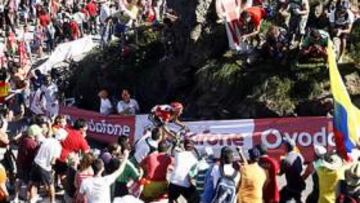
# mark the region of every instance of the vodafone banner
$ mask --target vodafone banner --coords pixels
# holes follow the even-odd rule
[[[283,136],[294,141],[307,162],[314,160],[314,145],[322,145],[329,149],[333,149],[335,145],[333,138],[332,119],[324,117],[300,117],[296,118],[251,119],[241,120],[202,121],[190,122],[185,122],[191,131],[190,135],[199,151],[206,147],[211,147],[216,155],[219,155],[221,148],[225,146],[229,146],[235,150],[238,147],[242,147],[246,155],[247,150],[258,144],[262,143],[267,146],[270,155],[276,158],[279,158],[286,153],[282,142]],[[87,120],[89,125],[89,136],[101,142],[111,143],[116,141],[118,136],[124,135],[129,137],[131,142],[135,141],[143,135],[144,129],[153,125],[149,122],[147,115],[140,115],[127,117],[115,115],[105,116],[95,112],[83,110],[71,107],[61,107],[61,114],[67,115],[73,120],[79,118],[83,118]],[[169,125],[172,129],[177,127]]]
[[[88,123],[88,136],[101,142],[110,143],[117,141],[118,136],[124,135],[129,137],[131,142],[134,141],[135,127],[135,116],[123,116],[111,115],[107,116],[100,114],[96,112],[84,110],[72,107],[61,107],[59,113],[64,115],[69,116],[72,121],[77,120],[75,119],[81,118],[85,119]]]
[[[283,118],[261,119],[231,120],[185,122],[190,129],[192,138],[200,151],[206,146],[211,147],[216,155],[219,155],[221,147],[228,146],[235,150],[238,147],[242,147],[246,155],[247,150],[258,144],[264,143],[268,148],[270,155],[277,158],[285,154],[285,150],[282,141],[284,137],[294,140],[307,162],[314,160],[314,145],[322,145],[329,149],[333,149],[335,145],[333,138],[332,119],[324,117],[299,117],[295,118]],[[152,124],[147,119],[147,115],[141,115],[136,117],[136,131],[140,133],[135,135],[135,140],[142,136],[140,130]]]

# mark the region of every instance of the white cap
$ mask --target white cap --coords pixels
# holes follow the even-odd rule
[[[323,146],[321,145],[314,145],[314,150],[316,155],[318,156],[322,156],[326,154],[327,153],[327,149]]]

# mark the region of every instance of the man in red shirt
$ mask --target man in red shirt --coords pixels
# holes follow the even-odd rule
[[[278,203],[280,200],[280,196],[277,182],[276,178],[280,171],[280,167],[278,162],[274,159],[267,155],[267,150],[265,146],[263,145],[257,145],[256,148],[258,148],[261,154],[260,160],[259,161],[259,165],[267,171],[268,175],[268,180],[266,184],[264,185],[263,190],[263,199],[265,203]]]
[[[38,16],[40,25],[45,28],[50,24],[50,17],[46,11],[44,10],[46,9],[41,8],[41,10],[39,12]]]
[[[78,38],[80,35],[80,30],[78,25],[73,18],[72,18],[70,22],[71,35],[72,39],[73,40],[79,39]]]
[[[173,157],[166,153],[168,148],[166,141],[159,142],[158,152],[154,152],[150,154],[141,162],[141,166],[143,169],[145,174],[144,179],[146,179],[143,192],[143,198],[149,201],[157,200],[163,196],[167,191],[167,186],[168,184],[166,178],[169,166],[174,162]]]
[[[90,19],[89,17],[89,23],[90,31],[95,33],[95,34],[97,33],[96,24],[96,17],[98,14],[98,9],[96,4],[93,0],[89,0],[87,5],[85,7],[86,10],[88,11]]]
[[[258,45],[260,42],[260,37],[259,39],[258,34],[260,31],[261,24],[262,20],[266,17],[266,12],[263,8],[259,7],[251,7],[244,10],[241,14],[240,19],[241,41],[243,41],[247,39],[256,38],[258,42]]]
[[[72,128],[69,128],[65,130],[69,133],[65,140],[61,141],[62,149],[60,159],[59,158],[56,162],[55,170],[58,176],[62,177],[66,172],[68,168],[67,163],[68,156],[72,153],[86,153],[90,151],[90,148],[85,138],[86,136],[87,124],[85,120],[83,119],[80,119],[76,120]],[[60,182],[57,183],[60,184]],[[58,178],[61,179],[63,178]]]

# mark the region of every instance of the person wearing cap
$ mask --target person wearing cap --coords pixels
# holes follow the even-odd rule
[[[221,149],[220,157],[220,161],[219,162],[214,164],[207,176],[205,180],[205,186],[203,194],[201,196],[201,203],[213,202],[216,194],[217,184],[222,177],[225,177],[230,178],[234,181],[234,185],[237,186],[239,183],[241,177],[241,173],[239,173],[239,169],[237,164],[234,160],[234,152],[230,147],[226,146]],[[228,202],[231,203],[235,203],[236,201],[236,197],[232,202]]]
[[[23,184],[27,185],[30,179],[30,175],[28,171],[30,168],[31,170],[32,164],[34,159],[39,145],[36,141],[36,136],[41,133],[41,129],[36,125],[32,125],[28,130],[27,135],[22,137],[19,144],[18,149],[18,153],[16,161],[17,171],[17,178],[15,191],[15,195],[14,199],[17,200],[22,183]]]
[[[277,175],[278,175],[280,171],[280,167],[278,161],[268,155],[266,146],[262,144],[261,145],[257,145],[256,147],[259,151],[261,155],[261,156],[258,162],[260,166],[266,170],[268,177],[266,184],[264,185],[263,192],[263,199],[265,203],[278,203],[280,200],[279,187],[277,181]]]
[[[198,156],[195,150],[194,143],[190,139],[186,139],[183,144],[184,144],[184,150],[178,151],[174,151],[175,162],[174,163],[174,168],[170,176],[170,183],[168,189],[169,203],[173,203],[176,202],[180,195],[184,197],[188,202],[199,202],[199,196],[197,192],[195,187],[191,184],[190,179],[189,173],[192,167],[198,163]]]
[[[287,183],[285,187],[280,191],[280,202],[285,202],[293,200],[297,202],[301,202],[301,194],[303,190],[304,190],[306,186],[305,181],[302,176],[304,160],[303,156],[298,151],[295,143],[293,139],[283,138],[283,145],[285,145],[286,156],[281,160],[280,169],[280,174],[285,174],[285,178]]]
[[[245,203],[249,202],[254,203],[263,203],[263,188],[267,179],[267,174],[265,170],[258,164],[261,154],[258,148],[254,147],[248,151],[249,156],[249,160],[244,162],[242,167],[240,169],[241,177],[241,181],[239,186],[238,195],[238,203]]]
[[[131,98],[131,96],[128,89],[123,89],[121,93],[121,96],[122,100],[117,103],[117,113],[121,115],[134,115],[139,112],[140,109],[138,103],[135,99]]]
[[[29,185],[30,197],[30,202],[34,201],[34,198],[36,194],[36,189],[43,183],[47,188],[50,200],[51,203],[55,203],[55,190],[54,183],[53,166],[58,158],[60,158],[62,147],[60,142],[66,139],[68,132],[62,129],[60,129],[56,132],[55,137],[49,137],[44,140],[39,149],[34,159],[34,162],[30,174],[30,181]]]
[[[320,145],[314,145],[315,159],[312,163],[308,164],[306,169],[303,175],[303,179],[305,180],[308,178],[307,177],[311,175],[313,183],[313,187],[312,191],[308,196],[306,200],[307,203],[317,202],[319,195],[319,187],[318,180],[319,178],[317,173],[316,172],[316,171],[322,164],[324,160],[326,153],[327,155],[327,150],[324,146]]]
[[[169,168],[169,166],[173,164],[174,160],[172,156],[167,153],[169,146],[166,141],[160,141],[158,148],[158,152],[156,151],[150,154],[141,162],[141,166],[144,171],[144,175],[143,179],[146,181],[144,186],[143,193],[143,199],[147,201],[151,201],[159,199],[167,193],[167,189],[168,183],[166,178]]]
[[[343,168],[343,164],[341,158],[337,155],[335,154],[331,155],[327,154],[322,162],[318,168],[316,168],[316,173],[318,177],[319,195],[317,202],[320,203],[332,203],[336,201],[336,196],[337,192],[339,189],[339,181],[344,178],[343,177],[344,172]]]
[[[336,202],[339,203],[358,203],[360,199],[360,162],[358,161],[349,166],[351,167],[345,171],[345,179],[340,181],[340,193],[338,197]]]

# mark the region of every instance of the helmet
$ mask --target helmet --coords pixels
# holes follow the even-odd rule
[[[179,102],[173,102],[169,105],[171,106],[173,111],[178,113],[179,112],[183,110],[183,105]]]

